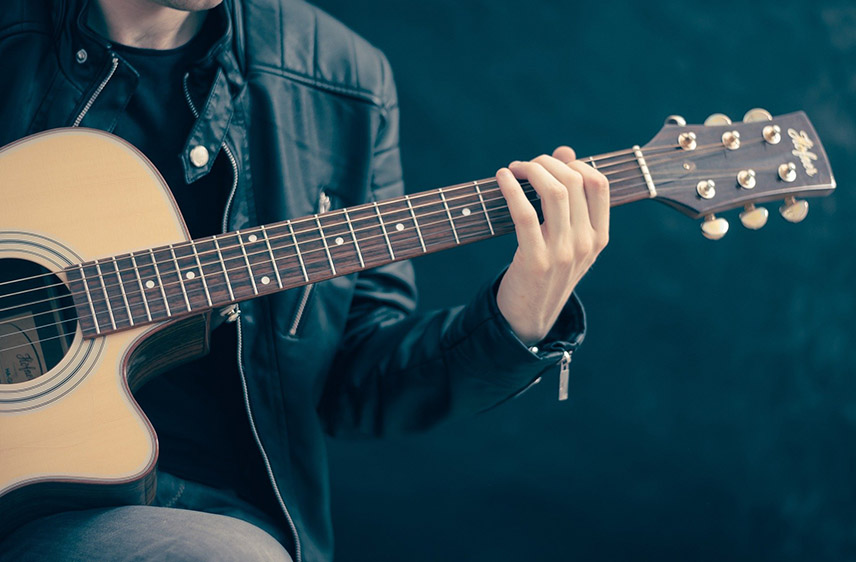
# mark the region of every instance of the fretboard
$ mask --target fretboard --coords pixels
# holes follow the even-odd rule
[[[447,187],[209,237],[105,258],[69,267],[66,271],[84,337],[93,337],[146,324],[187,316],[265,295],[506,234],[515,230],[508,209],[494,178]],[[628,150],[584,159],[601,167],[610,160],[618,177],[612,179],[613,206],[649,197],[642,168]],[[533,203],[539,198],[532,187],[524,182],[524,191]]]

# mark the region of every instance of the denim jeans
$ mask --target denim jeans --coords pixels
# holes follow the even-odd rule
[[[261,561],[292,562],[283,544],[288,544],[289,536],[264,513],[228,491],[215,489],[160,472],[156,499],[153,506],[127,506],[64,512],[33,521],[16,530],[0,544],[0,560],[19,561],[231,561],[239,562]]]

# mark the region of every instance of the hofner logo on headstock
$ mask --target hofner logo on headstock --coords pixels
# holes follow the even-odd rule
[[[813,163],[813,161],[818,159],[817,155],[809,150],[814,144],[808,137],[804,130],[798,133],[793,129],[788,129],[788,134],[792,140],[795,150],[791,151],[793,155],[799,158],[808,176],[813,176],[818,172]]]

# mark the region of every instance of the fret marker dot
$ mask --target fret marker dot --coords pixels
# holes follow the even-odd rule
[[[146,288],[151,289],[155,287],[155,283],[152,280],[148,280],[145,284]]]
[[[258,237],[256,235],[252,234],[248,237],[248,241],[252,243],[252,242],[256,242],[258,239]]]
[[[471,214],[471,210],[468,208],[463,208],[461,212],[463,216],[468,216]]]
[[[336,245],[341,245],[344,243],[344,239],[341,237],[336,237],[334,241],[335,241]]]
[[[194,279],[196,276],[195,272],[193,271],[188,271],[186,274],[186,278],[190,280],[190,279]]]
[[[270,282],[271,281],[269,277],[268,276],[264,276],[262,277],[261,278],[261,283],[264,285],[268,285]]]
[[[400,232],[404,230],[405,228],[405,227],[402,223],[398,223],[395,225],[395,229]]]

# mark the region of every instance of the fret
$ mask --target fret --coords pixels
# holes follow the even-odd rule
[[[304,262],[299,246],[295,232],[292,226],[291,221],[287,221],[287,225],[292,239],[294,243],[294,247],[296,252],[297,257],[299,261],[301,270],[305,281],[309,283],[309,278]]]
[[[458,236],[457,242],[486,238],[493,233],[493,228],[488,219],[486,212],[482,211],[482,200],[475,184],[470,183],[444,188],[444,199],[447,205],[447,210],[454,220],[455,230]]]
[[[437,190],[441,198],[453,232],[456,243],[460,245],[460,240],[456,229],[454,221],[452,218],[452,216],[442,188]]]
[[[416,218],[419,224],[421,236],[428,253],[451,247],[455,247],[457,243],[456,232],[452,229],[453,222],[449,219],[450,215],[447,210],[447,206],[438,189],[409,196],[409,200],[412,204]]]
[[[114,256],[112,259],[114,268],[118,279],[121,292],[125,307],[128,313],[128,318],[131,326],[135,325],[131,309],[121,276],[120,270],[118,266],[117,260]]]
[[[277,282],[278,287],[282,290],[283,285],[278,265],[277,266],[276,258],[273,252],[267,232],[263,224],[260,228],[262,233],[264,237],[265,244],[269,255],[271,259],[271,263],[273,268]]]
[[[176,275],[179,281],[179,283],[188,312],[191,311],[191,305],[188,296],[182,273],[174,248],[172,244],[169,244],[169,250],[173,261],[175,265]]]
[[[78,269],[80,270],[81,278],[88,302],[91,313],[92,313],[93,323],[97,334],[101,333],[100,325],[96,314],[93,301],[86,276],[82,264],[78,264]]]
[[[148,300],[145,294],[145,291],[138,266],[133,252],[129,253],[132,264],[134,272],[138,283],[143,304],[146,312],[146,316],[148,321],[152,321],[152,317],[151,312],[149,305]]]
[[[265,294],[276,291],[280,284],[273,284],[273,278],[280,279],[279,271],[272,254],[270,245],[266,239],[267,234],[262,226],[253,231],[246,231],[241,234],[250,270],[252,271],[259,294]]]
[[[194,242],[179,243],[170,247],[181,283],[186,297],[186,303],[189,304],[188,311],[206,309],[212,305],[205,277]]]
[[[330,251],[323,229],[320,222],[318,214],[314,215],[314,216],[318,229],[324,248],[328,261],[330,265],[331,271],[334,276],[336,275],[336,270]]]
[[[244,259],[251,283],[252,288],[255,295],[259,294],[255,279],[255,276],[252,269],[240,231],[236,231],[236,237]]]
[[[482,208],[485,215],[485,218],[492,236],[496,234],[495,233],[490,217],[489,213],[485,204],[483,196],[480,187],[478,180],[473,182]]]
[[[419,240],[423,253],[427,253],[427,251],[424,240],[422,236],[421,230],[414,211],[412,204],[408,195],[405,195],[404,197],[411,215]]]
[[[225,280],[226,287],[228,290],[230,301],[236,301],[233,291],[227,267],[216,235],[212,237],[223,273]]]
[[[162,319],[167,316],[167,304],[160,290],[160,287],[154,266],[152,254],[147,251],[139,254],[132,254],[134,263],[143,286],[143,296],[150,312],[152,319],[157,320]]]
[[[115,331],[117,327],[110,300],[110,298],[107,292],[105,281],[100,265],[96,259],[95,265],[98,277],[101,283],[101,288],[105,298],[105,302],[109,316],[112,327]]]
[[[390,256],[392,260],[395,260],[395,257],[392,246],[390,242],[386,227],[377,204],[377,202],[372,202],[372,203],[377,214],[384,237],[386,241]]]
[[[119,296],[121,296],[128,314],[129,328],[147,320],[145,313],[145,303],[136,278],[135,271],[129,253],[110,258],[113,262],[112,267],[105,271],[105,275],[108,279],[108,288],[115,288],[110,285],[111,275],[119,279]],[[117,316],[117,324],[122,325]]]
[[[336,211],[319,214],[316,219],[316,223],[324,241],[328,259],[332,261],[331,271],[336,275],[340,275],[360,270],[360,256],[359,249],[350,227],[344,217],[344,211]]]
[[[382,216],[387,229],[387,237],[395,251],[395,259],[405,259],[424,254],[421,238],[417,230],[417,226],[406,197],[395,198],[378,204],[378,208],[382,209]]]
[[[196,244],[194,241],[190,241],[190,246],[192,250],[194,258],[200,273],[199,277],[201,279],[205,294],[207,303],[209,307],[213,307],[213,304],[205,273],[197,250]]]
[[[157,263],[157,260],[154,253],[152,249],[149,249],[149,253],[155,273],[155,277],[157,278],[157,284],[163,299],[167,317],[171,317],[172,315],[166,293]]]
[[[109,263],[111,259],[115,262],[116,257],[96,260],[94,262],[98,276],[102,283],[102,290],[106,295],[106,300],[110,311],[112,311],[112,320],[115,324],[114,329],[122,329],[134,326],[131,310],[123,282],[118,271],[118,265]]]
[[[594,156],[589,156],[586,160],[589,165],[596,170],[597,170],[597,166]]]
[[[301,257],[298,253],[294,242],[295,238],[288,223],[282,222],[265,226],[264,235],[274,260],[271,264],[272,276],[278,276],[284,288],[292,287],[303,284],[307,281],[303,273],[303,268],[300,261]]]
[[[514,230],[514,225],[504,197],[492,197],[484,200],[486,210],[491,218],[491,223],[495,234],[504,234]],[[524,189],[524,193],[530,202],[535,203],[535,191],[524,182],[521,184]],[[540,208],[536,205],[536,209]]]
[[[186,312],[192,312],[179,264],[175,255],[172,245],[159,247],[154,249],[153,253],[156,264],[157,270],[163,282],[162,287],[164,291],[172,314],[177,315]]]
[[[354,230],[352,222],[348,213],[348,209],[343,209],[343,213],[350,232],[352,238],[354,243],[355,248],[361,268],[365,268],[365,264],[363,258],[361,249]]]
[[[223,269],[224,263],[212,236],[193,241],[194,261],[198,263],[204,285],[203,290],[207,287],[211,307],[216,307],[234,301],[229,292],[230,287]]]

